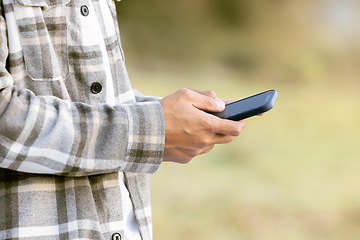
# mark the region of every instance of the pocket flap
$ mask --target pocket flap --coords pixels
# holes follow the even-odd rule
[[[43,7],[41,8],[47,9],[52,8],[57,6],[66,4],[70,2],[72,0],[17,0],[17,2],[21,5],[25,6],[38,7]]]
[[[22,51],[24,56],[25,68],[30,78],[35,81],[58,81],[66,78],[69,72],[68,65],[67,40],[66,13],[66,8],[61,6],[70,0],[15,0],[18,2],[14,6],[14,10],[19,36],[21,41]],[[52,26],[52,31],[48,31],[48,26]],[[44,12],[44,8],[46,9],[51,8]],[[49,3],[53,4],[51,6],[47,5]],[[57,24],[52,24],[54,20]],[[56,29],[56,34],[54,34],[54,29]]]

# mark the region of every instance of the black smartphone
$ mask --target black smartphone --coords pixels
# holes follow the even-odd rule
[[[277,98],[277,94],[276,90],[270,90],[263,92],[243,99],[227,104],[224,112],[214,113],[210,113],[223,119],[227,119],[237,121],[241,120],[257,115],[261,114],[268,111],[273,108],[274,105]]]

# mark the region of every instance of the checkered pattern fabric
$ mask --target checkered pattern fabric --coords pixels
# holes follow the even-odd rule
[[[118,177],[119,172],[125,172],[125,180],[140,228],[141,235],[144,240],[152,239],[149,174],[156,172],[162,161],[164,142],[164,117],[160,103],[135,91],[131,87],[124,63],[124,58],[120,41],[114,0],[1,0],[0,35],[0,239],[111,239],[124,233],[124,227],[121,196]],[[114,107],[105,103],[108,94],[105,68],[110,67],[115,103]],[[102,86],[102,90],[95,93],[90,90],[94,82]],[[88,16],[81,13],[82,6],[87,6]],[[107,56],[104,56],[102,49],[106,49]]]

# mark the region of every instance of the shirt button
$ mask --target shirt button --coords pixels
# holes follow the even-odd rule
[[[118,233],[114,233],[112,236],[112,240],[121,240],[121,235]]]
[[[82,15],[84,16],[88,16],[89,14],[89,10],[87,6],[86,5],[82,5],[80,9]]]
[[[98,82],[94,82],[91,86],[91,91],[92,93],[97,94],[101,92],[102,90],[102,85]]]

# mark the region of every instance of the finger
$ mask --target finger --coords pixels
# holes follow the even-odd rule
[[[220,98],[218,98],[226,104],[229,104],[235,101],[231,100],[228,100]]]
[[[215,99],[211,97],[201,94],[197,92],[192,92],[194,93],[192,97],[193,105],[195,107],[199,109],[200,110],[211,112],[220,112],[224,110],[225,108],[225,103],[222,101],[216,98]]]
[[[213,143],[216,144],[226,144],[232,142],[234,138],[234,136],[219,134],[214,134]]]
[[[192,101],[192,105],[200,110],[212,112],[220,112],[224,110],[225,108],[225,103],[221,100],[217,98],[215,93],[212,91],[208,91],[193,89],[181,89],[183,95],[187,95],[185,96]]]
[[[208,147],[203,149],[203,151],[199,154],[204,154],[209,152],[214,148],[215,144],[209,146]]]
[[[212,98],[217,101],[221,101],[225,103],[225,105],[231,103],[235,101],[231,100],[228,100],[220,98],[217,97],[216,93],[212,91],[208,91],[204,90],[194,89],[191,88],[189,89],[200,94],[211,97]]]
[[[215,92],[214,91],[210,91],[204,90],[194,89],[190,88],[190,90],[191,90],[198,93],[203,95],[208,96],[214,99],[217,99],[217,96]]]
[[[213,125],[213,133],[221,134],[225,135],[234,136],[239,136],[242,131],[245,127],[245,121],[235,121],[217,118],[216,116],[213,117],[218,119],[214,119]]]

